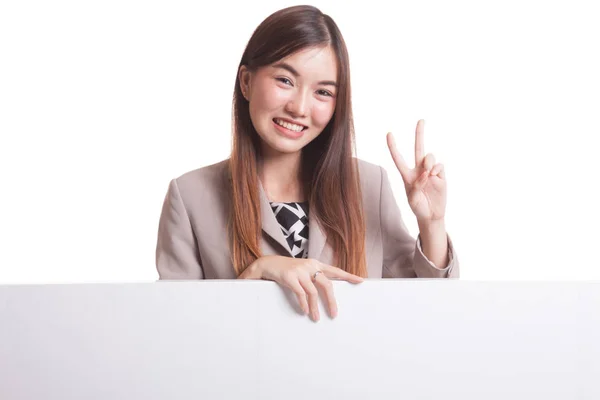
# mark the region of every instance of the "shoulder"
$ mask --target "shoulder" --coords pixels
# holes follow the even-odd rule
[[[226,196],[228,188],[228,184],[229,159],[228,159],[187,172],[173,179],[171,184],[175,184],[185,204],[191,201],[206,200],[223,200]]]
[[[358,168],[359,173],[361,180],[367,179],[369,180],[377,178],[381,179],[382,170],[381,166],[361,159],[355,158]]]
[[[371,190],[377,189],[378,191],[387,178],[387,173],[383,167],[377,164],[356,158],[355,159],[357,162],[359,177],[362,189]]]
[[[385,172],[383,168],[379,165],[356,158],[358,169],[360,185],[363,201],[367,209],[374,207],[380,203],[380,198],[382,191],[382,185]]]
[[[221,185],[227,181],[227,176],[229,163],[229,159],[227,159],[222,161],[187,172],[174,179],[179,187],[181,189],[193,187],[197,186],[198,184]]]

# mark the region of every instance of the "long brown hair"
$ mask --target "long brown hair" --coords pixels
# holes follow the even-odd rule
[[[348,52],[341,33],[333,19],[313,6],[296,6],[277,11],[264,20],[255,30],[246,47],[239,66],[245,65],[250,71],[272,64],[304,48],[331,46],[338,59],[338,85],[336,104],[333,116],[323,132],[302,149],[302,165],[305,189],[308,196],[310,216],[319,222],[335,254],[337,267],[363,277],[367,276],[365,257],[365,224],[362,207],[362,200],[355,150],[354,128],[352,115],[350,77]],[[257,162],[260,156],[260,140],[250,118],[249,104],[241,93],[239,72],[236,80],[233,99],[233,141],[229,167],[232,197],[229,229],[233,266],[238,275],[249,265],[260,257],[261,219]]]

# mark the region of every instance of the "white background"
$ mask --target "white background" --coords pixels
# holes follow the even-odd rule
[[[169,180],[193,169],[227,158],[230,147],[231,100],[237,66],[247,41],[257,25],[273,11],[296,3],[284,1],[237,2],[221,1],[208,5],[195,1],[148,2],[123,0],[95,2],[59,1],[3,1],[0,5],[0,283],[27,283],[149,281],[157,279],[154,260],[158,218]],[[471,280],[587,280],[600,278],[598,247],[600,221],[596,145],[599,132],[600,88],[598,49],[600,27],[593,1],[440,2],[420,1],[407,2],[317,1],[311,3],[333,17],[344,35],[350,52],[358,157],[384,166],[389,172],[398,202],[412,234],[417,235],[416,222],[407,204],[401,177],[396,171],[385,143],[386,132],[394,131],[401,151],[409,163],[413,160],[414,130],[418,119],[425,118],[425,146],[446,167],[449,189],[447,226],[461,261],[461,278]]]

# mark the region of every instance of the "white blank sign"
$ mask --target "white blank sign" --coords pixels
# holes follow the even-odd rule
[[[320,321],[316,324],[296,311],[295,299],[273,282],[261,281],[214,281],[8,286],[0,287],[0,396],[3,400],[28,399],[268,399],[491,399],[600,399],[600,345],[600,284],[577,282],[479,282],[436,280],[368,280],[358,285],[335,281],[334,286],[339,306],[339,316],[332,321],[322,308]]]

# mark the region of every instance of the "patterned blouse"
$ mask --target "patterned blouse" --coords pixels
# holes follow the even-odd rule
[[[299,203],[295,202],[290,203],[276,202],[271,202],[270,205],[281,228],[284,236],[290,248],[292,255],[296,258],[308,258],[308,235],[309,231],[308,224],[308,202],[303,202]]]

